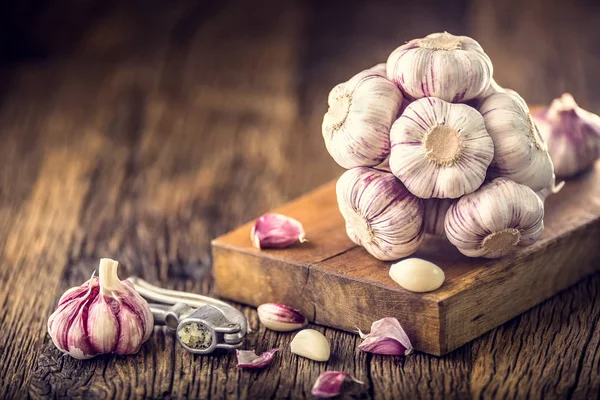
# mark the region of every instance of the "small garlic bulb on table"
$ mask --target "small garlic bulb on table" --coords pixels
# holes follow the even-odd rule
[[[485,184],[475,192],[464,196],[454,203],[447,212],[445,223],[445,229],[448,240],[457,247],[460,252],[469,257],[499,258],[512,252],[518,247],[527,247],[539,239],[543,231],[543,223],[544,209],[542,200],[529,187],[514,182],[506,178],[497,178]]]
[[[323,119],[322,132],[326,147],[333,159],[341,166],[348,169],[359,166],[376,166],[385,160],[388,156],[390,147],[389,140],[390,127],[399,114],[403,99],[402,94],[395,84],[386,78],[381,67],[375,66],[356,75],[347,82],[339,84],[331,90],[328,100],[329,108]]]
[[[494,156],[494,148],[492,140],[486,130],[483,118],[474,108],[463,104],[452,104],[436,98],[429,97],[412,102],[392,127],[390,134],[392,147],[389,164],[392,171],[413,194],[421,198],[456,198],[476,190],[484,181],[487,169]]]
[[[430,34],[424,38],[412,40],[393,51],[387,61],[387,76],[401,88],[405,94],[415,99],[426,97],[436,97],[449,102],[464,102],[474,98],[481,94],[489,87],[493,72],[493,67],[491,61],[477,41],[466,36],[456,36],[446,32]]]
[[[365,248],[371,255],[380,260],[395,260],[409,255],[416,251],[423,239],[423,201],[410,193],[398,179],[390,173],[366,167],[358,167],[346,171],[339,179],[336,186],[337,201],[340,211],[346,222],[346,230],[349,237],[354,243]]]
[[[527,185],[535,191],[541,190],[551,184],[554,170],[546,144],[534,122],[525,101],[515,92],[511,90],[493,94],[483,101],[479,110],[484,119],[486,128],[493,141],[494,149],[494,158],[489,169],[489,177],[506,177],[517,183]]]

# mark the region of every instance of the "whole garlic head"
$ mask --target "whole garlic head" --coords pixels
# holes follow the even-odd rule
[[[462,102],[475,98],[486,90],[490,84],[493,72],[493,67],[491,61],[477,41],[467,36],[456,36],[446,32],[430,34],[424,38],[412,40],[393,51],[387,61],[387,75],[394,82],[409,96],[415,99],[426,97],[436,97],[449,102]]]
[[[359,166],[376,166],[386,159],[389,153],[389,131],[392,124],[399,114],[403,98],[400,90],[382,74],[381,68],[375,66],[356,75],[347,82],[338,85],[330,92],[328,100],[329,108],[323,119],[322,132],[326,147],[333,159],[341,166],[348,169]]]
[[[460,252],[469,257],[499,258],[512,252],[518,247],[527,247],[539,239],[543,231],[543,223],[544,209],[542,201],[529,187],[514,182],[506,178],[497,178],[485,184],[477,191],[461,198],[452,205],[446,214],[445,227],[446,235],[450,242],[456,246]]]
[[[346,171],[339,179],[336,186],[337,199],[340,211],[346,222],[346,230],[349,237],[353,242],[365,248],[371,255],[380,260],[395,260],[409,255],[416,251],[423,239],[423,204],[422,200],[411,194],[397,178],[390,173],[366,167],[359,167]]]
[[[600,156],[600,116],[581,109],[569,93],[564,93],[561,97],[554,100],[549,107],[533,114],[534,119],[542,135],[548,143],[548,149],[555,168],[555,173],[562,177],[571,177],[592,166]]]
[[[547,150],[547,146],[532,118],[525,102],[517,93],[511,90],[506,90],[503,92],[495,93],[483,101],[479,110],[484,119],[487,130],[493,141],[494,147],[494,158],[489,169],[489,177],[507,177],[517,183],[524,184],[536,191],[546,187],[552,182],[554,170],[550,157]]]
[[[452,104],[434,97],[427,97],[411,103],[397,121],[393,124],[390,134],[392,147],[389,164],[392,171],[413,194],[421,198],[456,198],[476,190],[484,181],[487,169],[494,156],[494,148],[492,140],[486,129],[482,116],[473,108],[463,104]]]
[[[48,319],[48,330],[53,342],[58,349],[77,359],[87,359],[99,354],[112,353],[123,355],[137,353],[142,345],[151,335],[155,323],[148,304],[136,291],[129,281],[119,281],[117,274],[118,262],[108,259],[101,259],[99,267],[99,277],[93,277],[81,286],[72,288],[65,292],[60,299],[56,310]]]

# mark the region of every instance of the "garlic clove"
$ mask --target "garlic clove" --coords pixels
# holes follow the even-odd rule
[[[256,355],[255,351],[237,350],[236,349],[237,365],[238,368],[245,368],[258,369],[263,368],[271,364],[273,360],[275,353],[279,351],[279,347],[274,349],[263,352],[260,356]]]
[[[357,348],[362,351],[378,354],[389,355],[410,355],[413,351],[413,347],[410,340],[402,327],[396,318],[387,317],[372,323],[370,334],[364,334],[359,330],[359,334],[363,341]]]
[[[94,348],[97,353],[110,353],[116,348],[119,334],[119,322],[115,314],[120,308],[119,304],[111,299],[109,301],[115,308],[114,310],[109,303],[105,300],[104,296],[98,296],[91,304],[88,310],[88,316],[86,325],[88,334],[90,337],[90,343],[94,343]]]
[[[316,361],[327,361],[330,356],[330,344],[326,337],[318,331],[311,329],[304,329],[296,334],[290,345],[291,352],[300,356]]]
[[[402,94],[398,88],[382,74],[380,67],[376,66],[352,77],[348,82],[342,83],[333,88],[328,97],[329,108],[323,119],[322,132],[326,147],[333,159],[341,166],[345,168],[351,168],[359,166],[374,166],[379,164],[387,158],[390,149],[389,136],[390,127],[399,114],[402,101]]]
[[[514,182],[506,178],[497,178],[485,184],[477,191],[461,198],[450,207],[446,216],[445,226],[446,234],[450,242],[456,246],[460,252],[467,256],[472,257],[498,258],[511,253],[519,247],[525,247],[531,245],[539,239],[543,231],[543,219],[544,213],[543,202],[529,187]]]
[[[408,258],[395,263],[390,267],[389,274],[392,279],[402,287],[407,290],[414,292],[430,292],[436,290],[441,287],[445,279],[445,275],[442,269],[435,264],[428,261],[416,258]]]
[[[424,208],[424,232],[436,236],[445,237],[445,233],[444,224],[447,211],[455,200],[451,199],[438,199],[432,198],[423,200]]]
[[[483,117],[473,108],[463,104],[452,104],[436,98],[427,97],[416,101],[410,104],[399,119],[394,124],[390,132],[392,147],[389,164],[392,171],[406,186],[410,192],[421,198],[456,198],[476,190],[484,181],[487,169],[494,156],[494,145],[486,130]]]
[[[325,371],[320,374],[313,386],[311,392],[312,395],[318,398],[329,398],[337,396],[341,393],[343,383],[348,379],[352,380],[352,381],[362,385],[364,383],[347,373],[338,371]]]
[[[282,304],[272,303],[261,304],[257,309],[258,317],[261,323],[268,329],[281,332],[286,332],[299,329],[307,325],[307,319],[297,310]]]
[[[274,248],[283,248],[288,247],[298,242],[302,243],[306,242],[305,233],[302,224],[298,221],[290,217],[280,214],[271,213],[264,215],[257,219],[251,231],[251,239],[254,246],[259,249]]]
[[[524,100],[515,91],[507,90],[505,92],[493,94],[483,101],[479,109],[484,119],[486,128],[493,141],[494,147],[494,158],[488,171],[491,178],[500,177],[506,177],[517,183],[524,184],[536,191],[548,186],[551,182],[554,169],[547,150],[547,146],[531,116]]]
[[[600,156],[600,116],[581,109],[569,93],[565,93],[559,98],[555,99],[549,107],[533,113],[533,117],[538,128],[548,145],[548,149],[554,165],[556,175],[563,177],[571,177],[591,167]]]
[[[427,97],[435,97],[450,102],[464,102],[476,97],[488,89],[492,78],[493,68],[491,61],[476,40],[466,36],[457,36],[444,32],[431,34],[423,38],[412,40],[393,51],[387,61],[387,75],[395,83],[409,96],[415,99]]]
[[[371,255],[381,260],[395,260],[409,255],[416,251],[423,239],[423,204],[422,200],[411,194],[398,179],[389,173],[366,167],[359,167],[347,171],[340,177],[336,185],[336,192],[339,209],[346,222],[346,230],[349,238],[355,243],[365,248]]]

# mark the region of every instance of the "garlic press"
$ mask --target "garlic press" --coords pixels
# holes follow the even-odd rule
[[[242,346],[248,327],[247,319],[241,312],[232,306],[222,301],[210,297],[197,294],[166,289],[154,286],[138,277],[134,276],[128,278],[138,293],[149,302],[150,309],[154,317],[155,325],[166,325],[170,330],[175,331],[178,342],[188,351],[195,354],[208,354],[219,348],[228,349],[235,349]]]

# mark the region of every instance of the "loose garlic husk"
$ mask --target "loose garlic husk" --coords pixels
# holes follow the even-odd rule
[[[413,194],[421,198],[456,198],[476,190],[484,181],[487,169],[494,156],[494,148],[492,140],[486,130],[483,118],[474,108],[463,104],[452,104],[436,98],[429,97],[412,102],[392,127],[390,134],[392,147],[389,164],[392,171]]]
[[[339,179],[336,186],[336,191],[339,209],[346,222],[346,230],[349,237],[353,242],[365,248],[371,255],[380,260],[395,260],[409,255],[416,251],[423,239],[423,204],[422,200],[411,194],[395,176],[390,173],[366,167],[359,167],[346,171]]]
[[[497,178],[485,184],[477,191],[463,197],[453,204],[448,211],[445,222],[445,229],[448,240],[457,247],[460,252],[469,257],[499,258],[514,251],[516,247],[527,247],[539,239],[543,231],[543,223],[544,209],[542,200],[528,187],[514,182],[506,178]]]
[[[399,86],[405,94],[415,99],[426,97],[436,97],[449,102],[464,102],[474,98],[481,94],[489,87],[493,72],[493,67],[491,61],[477,41],[467,36],[456,36],[446,32],[430,34],[424,38],[412,40],[393,51],[387,61],[387,76]]]
[[[571,177],[592,166],[600,156],[600,116],[581,109],[569,93],[565,93],[559,98],[555,99],[549,107],[533,114],[534,119],[541,133],[548,145],[548,149],[554,165],[556,175],[563,177]]]
[[[444,226],[446,214],[448,210],[455,200],[451,199],[426,199],[423,201],[424,205],[424,232],[436,236],[445,237],[445,231]]]
[[[389,140],[389,131],[392,124],[399,114],[403,99],[401,91],[375,66],[356,75],[347,82],[338,85],[330,92],[328,100],[329,108],[323,119],[322,132],[326,147],[333,159],[341,166],[348,169],[359,166],[374,166],[379,164],[388,157],[390,147]]]
[[[535,191],[543,189],[551,183],[554,170],[546,144],[532,118],[525,102],[517,93],[511,90],[493,94],[483,101],[479,109],[484,119],[486,128],[493,141],[494,147],[494,158],[489,169],[489,177],[506,177],[517,183],[527,185]]]
[[[63,294],[59,301],[56,311],[48,318],[48,330],[53,342],[58,349],[77,359],[87,359],[99,354],[112,353],[123,355],[137,353],[142,345],[151,335],[154,323],[153,317],[148,304],[136,291],[129,281],[119,281],[117,274],[118,262],[108,259],[101,259],[99,267],[99,277],[93,277],[79,287],[72,288]]]

